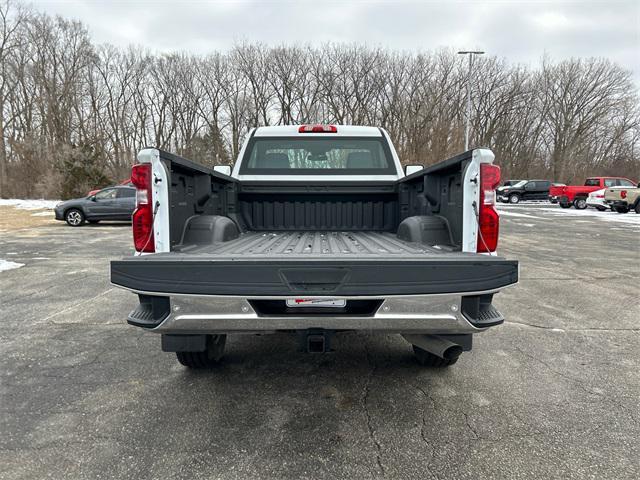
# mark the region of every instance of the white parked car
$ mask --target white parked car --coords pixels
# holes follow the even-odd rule
[[[600,211],[605,211],[613,208],[609,204],[605,203],[605,192],[607,188],[594,191],[589,194],[587,198],[587,207],[595,208]],[[623,189],[629,187],[621,187],[618,186],[614,187],[608,187],[608,189]]]

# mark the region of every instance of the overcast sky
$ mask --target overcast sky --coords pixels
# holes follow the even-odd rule
[[[444,47],[459,49],[478,48],[515,62],[537,65],[544,53],[556,59],[578,56],[600,56],[607,57],[634,71],[636,81],[640,81],[640,0],[580,1],[375,1],[298,0],[294,1],[179,1],[37,0],[32,2],[37,10],[82,20],[97,43],[106,42],[122,46],[134,44],[165,52],[179,50],[201,53],[229,49],[233,44],[244,40],[264,42],[271,45],[305,43],[315,44],[328,41],[353,42],[404,50],[424,49],[428,50]]]

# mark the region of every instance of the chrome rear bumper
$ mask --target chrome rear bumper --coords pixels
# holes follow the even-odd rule
[[[324,329],[331,330],[359,330],[396,333],[467,334],[481,332],[487,328],[477,327],[477,319],[469,320],[463,313],[463,296],[457,294],[396,296],[387,298],[375,297],[340,297],[348,300],[377,300],[381,303],[372,315],[332,314],[331,309],[311,315],[297,314],[290,309],[287,314],[267,315],[254,308],[255,300],[284,300],[291,297],[265,297],[253,298],[209,296],[171,295],[168,315],[156,326],[147,330],[163,334],[265,333],[286,330]],[[498,323],[502,323],[502,316],[493,308],[489,314],[498,318]],[[495,294],[495,291],[470,293],[464,296]],[[154,295],[146,292],[137,292],[146,295]],[[480,315],[488,316],[486,311]]]

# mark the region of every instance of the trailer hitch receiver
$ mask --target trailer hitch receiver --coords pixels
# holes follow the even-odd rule
[[[300,331],[298,333],[300,345],[300,350],[309,353],[327,353],[331,351],[331,340],[335,332],[331,330],[317,329],[310,330]]]

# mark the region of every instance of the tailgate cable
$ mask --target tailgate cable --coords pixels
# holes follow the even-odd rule
[[[478,235],[486,251],[489,252],[488,246],[487,245],[482,235],[479,220],[479,214],[476,201],[474,200],[472,204],[474,215],[478,229]]]
[[[141,256],[153,236],[154,232],[155,221],[157,212],[160,205],[160,201],[156,201],[152,217],[152,223],[149,235],[144,245],[140,251],[135,253],[134,256]]]

